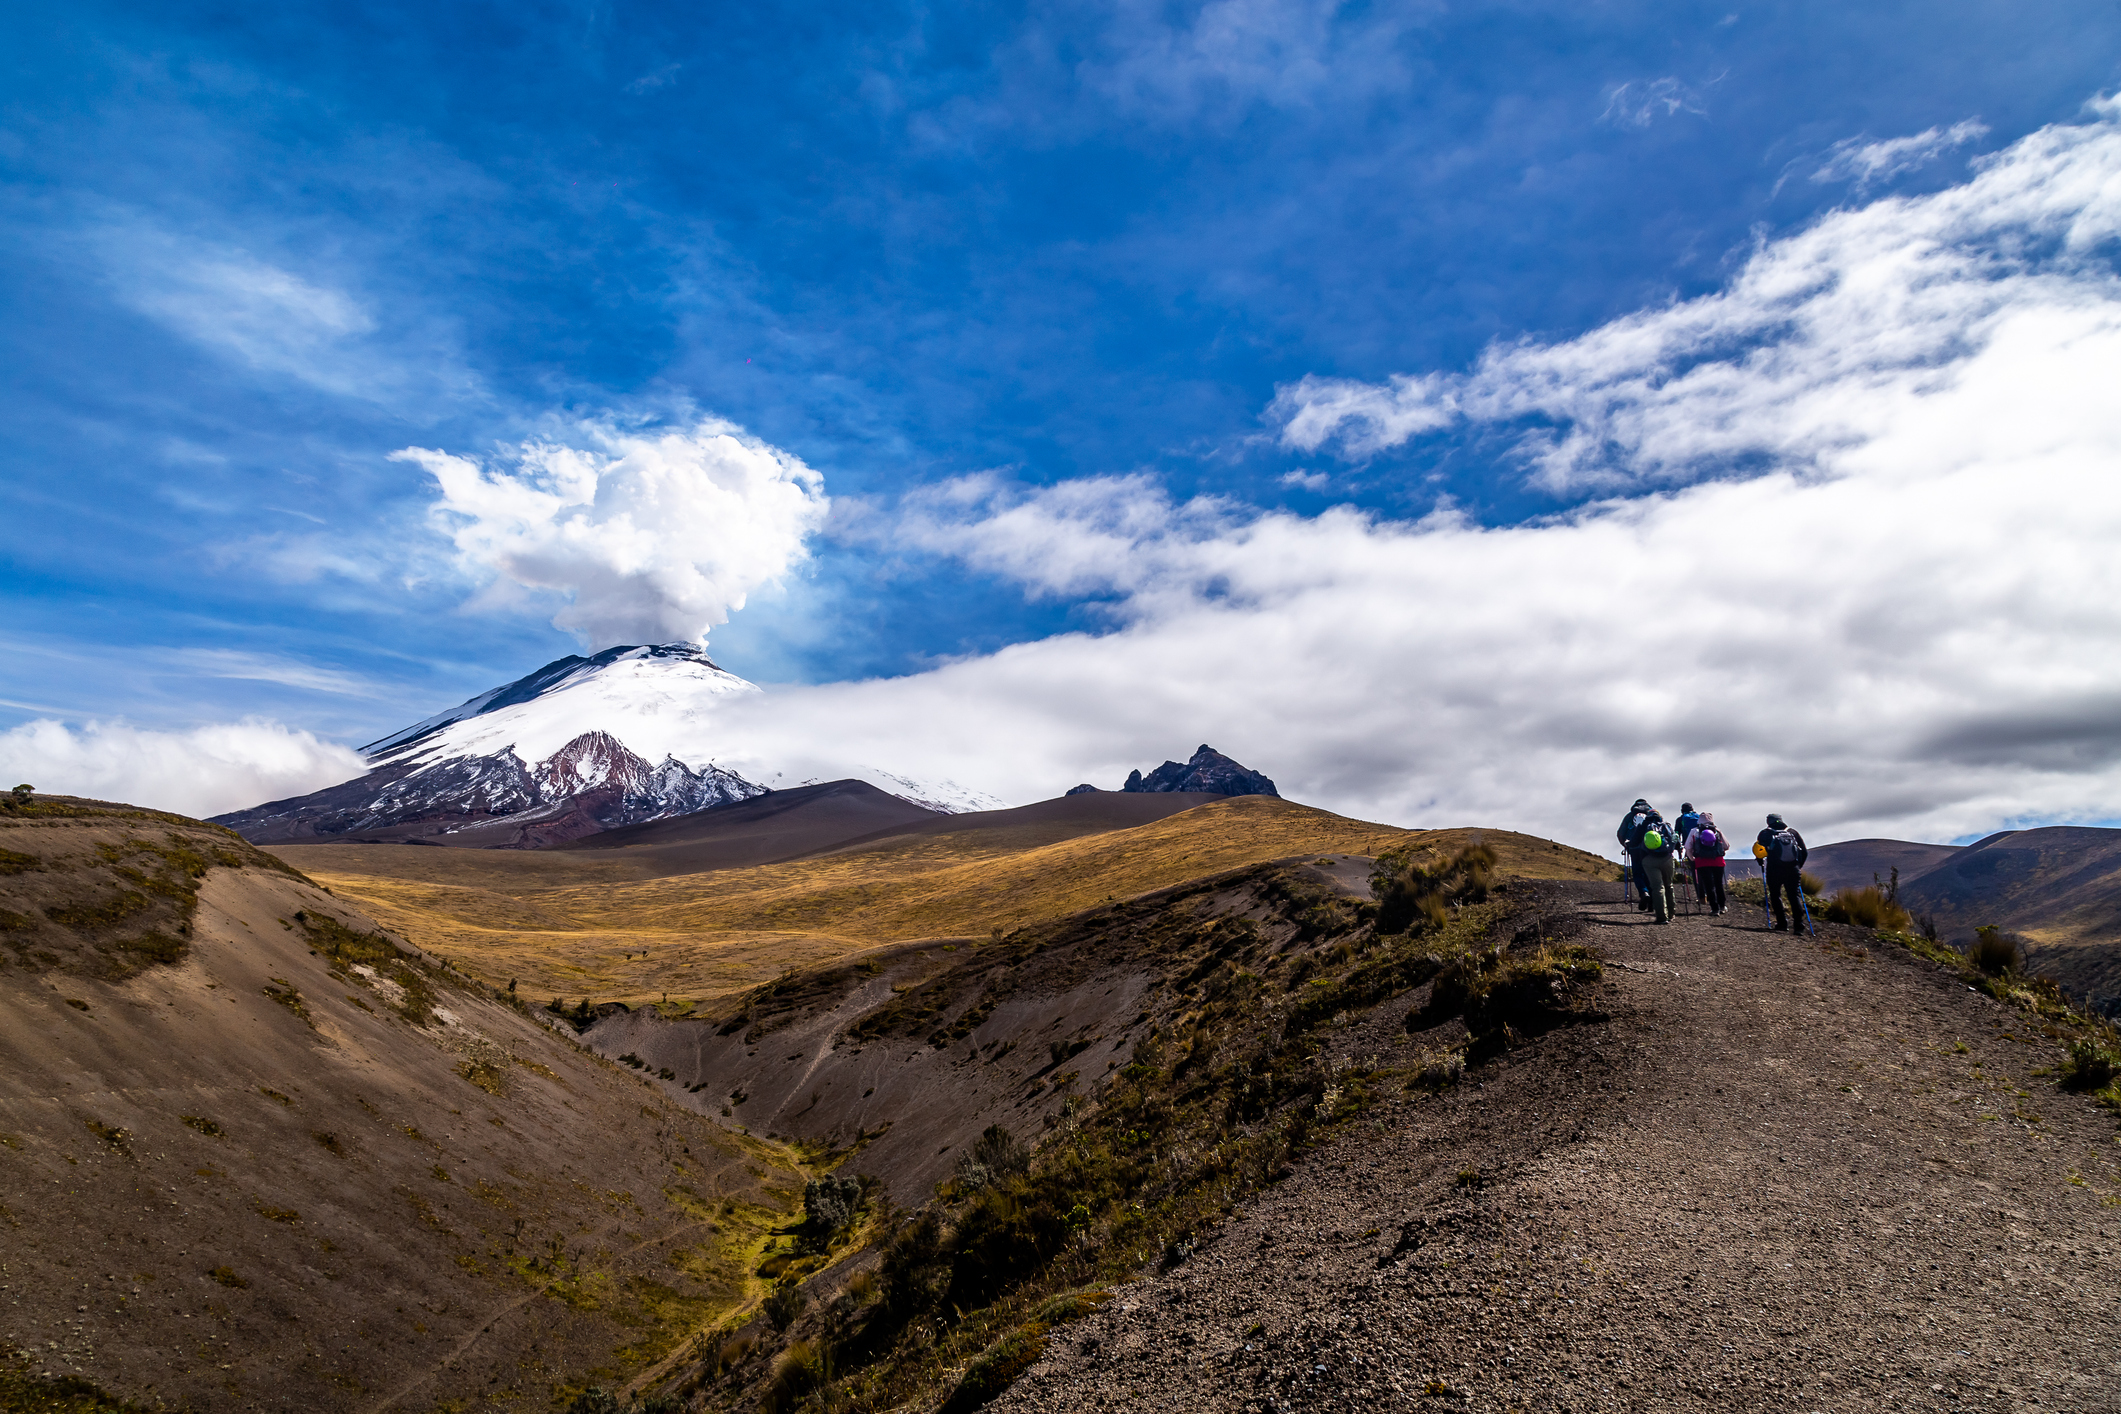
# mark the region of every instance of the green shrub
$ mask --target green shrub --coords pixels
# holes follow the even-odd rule
[[[830,1246],[831,1240],[854,1222],[862,1197],[862,1184],[858,1178],[844,1175],[829,1175],[806,1182],[803,1201],[805,1215],[802,1245],[809,1251],[824,1251]]]
[[[1815,876],[1808,873],[1800,873],[1800,883],[1803,893],[1811,898],[1819,898],[1823,892],[1824,886],[1823,882]]]
[[[2121,1075],[2121,1055],[2090,1038],[2081,1038],[2071,1043],[2061,1068],[2063,1088],[2077,1090],[2102,1090],[2113,1085]]]
[[[1905,931],[1913,925],[1907,911],[1878,887],[1873,886],[1860,889],[1843,889],[1836,892],[1822,907],[1820,916],[1829,921],[1884,931]]]
[[[2014,934],[2006,933],[1993,924],[1977,928],[1976,937],[1966,950],[1967,961],[1979,970],[1994,977],[2022,970],[2023,952],[2021,940]]]
[[[970,1149],[959,1157],[953,1174],[961,1191],[968,1194],[983,1190],[1004,1179],[1024,1173],[1030,1166],[1030,1152],[1004,1127],[998,1124],[988,1127]]]

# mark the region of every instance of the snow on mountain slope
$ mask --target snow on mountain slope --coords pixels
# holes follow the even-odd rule
[[[587,657],[567,657],[372,743],[364,750],[373,769],[357,781],[216,818],[259,843],[337,837],[446,838],[452,843],[531,847],[559,843],[618,826],[662,819],[757,796],[768,788],[716,762],[734,747],[717,711],[759,695],[761,689],[717,666],[697,644],[622,646]],[[861,778],[914,804],[945,812],[994,808],[1000,802],[949,782],[921,782],[871,767],[831,760],[829,748],[801,763],[812,771],[824,760],[835,777]],[[749,771],[782,787],[801,783],[736,749]]]
[[[696,763],[714,759],[710,721],[714,708],[732,697],[761,691],[753,684],[717,666],[697,644],[616,647],[587,658],[569,657],[362,748],[373,763],[435,761],[451,757],[488,756],[510,748],[526,760],[545,760],[587,729],[609,733],[637,754],[652,760],[669,757]]]

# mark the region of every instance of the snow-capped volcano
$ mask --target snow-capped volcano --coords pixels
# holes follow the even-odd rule
[[[766,788],[716,764],[716,711],[761,689],[717,666],[697,644],[613,647],[588,657],[570,656],[363,747],[372,769],[365,777],[306,796],[216,818],[258,843],[341,837],[388,838],[450,837],[450,842],[534,847],[755,797]],[[848,770],[914,803],[942,811],[986,808],[997,803],[947,785],[940,791],[870,767]]]
[[[608,733],[637,755],[651,759],[671,757],[697,762],[712,760],[712,711],[732,697],[760,692],[759,687],[717,666],[697,644],[615,647],[589,657],[567,657],[361,748],[372,764],[487,756],[509,748],[525,759],[543,760],[589,729]]]

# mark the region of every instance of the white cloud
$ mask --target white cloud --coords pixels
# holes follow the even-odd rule
[[[184,731],[147,730],[120,723],[90,722],[78,728],[43,718],[0,733],[0,774],[9,786],[26,781],[40,791],[119,801],[203,817],[306,793],[361,775],[367,768],[355,751],[271,721],[250,717],[239,722],[210,725]]]
[[[1646,128],[1659,117],[1671,117],[1683,112],[1695,115],[1705,115],[1707,110],[1701,93],[1675,77],[1667,76],[1651,80],[1640,80],[1621,83],[1608,90],[1606,106],[1601,115],[1601,121],[1624,127]]]
[[[1285,473],[1279,478],[1281,485],[1312,491],[1322,491],[1329,485],[1331,479],[1326,473],[1299,469]]]
[[[1835,144],[1825,162],[1810,175],[1814,183],[1850,182],[1860,192],[1901,173],[1923,166],[1950,150],[1978,141],[1990,131],[1986,125],[1970,118],[1947,128],[1932,127],[1917,135],[1878,141],[1854,138]]]
[[[1470,372],[1396,376],[1381,384],[1310,377],[1281,389],[1269,411],[1287,445],[1309,451],[1330,445],[1359,458],[1463,422],[1524,426],[1517,448],[1540,484],[1557,491],[1676,482],[1772,465],[1801,472],[1846,466],[1848,457],[1893,429],[1915,404],[1927,407],[1979,350],[2032,323],[2110,310],[2116,278],[2100,247],[2121,232],[2121,130],[2111,120],[2043,129],[1982,162],[1973,180],[1931,195],[1832,213],[1799,234],[1763,244],[1722,292],[1624,317],[1567,342],[1496,344]]]
[[[410,447],[394,455],[424,467],[442,491],[432,516],[451,536],[465,565],[522,590],[560,592],[570,601],[552,620],[594,649],[621,644],[704,639],[758,588],[782,577],[806,557],[806,538],[822,524],[829,508],[821,476],[797,459],[718,419],[706,418],[682,429],[627,427],[609,419],[584,419],[556,429],[553,437],[524,443],[490,466],[441,451]]]
[[[1500,345],[1472,372],[1371,385],[1306,381],[1276,403],[1292,444],[1371,450],[1443,421],[1537,418],[1558,432],[1523,431],[1534,474],[1561,484],[1600,476],[1635,493],[1525,525],[1485,529],[1448,510],[1412,524],[1336,509],[1312,518],[1171,499],[1141,478],[1108,478],[1034,491],[979,477],[930,492],[906,512],[906,536],[1048,594],[1110,595],[1114,632],[1059,635],[904,678],[777,693],[738,708],[730,728],[761,759],[830,739],[840,751],[1024,801],[1088,780],[1103,784],[1205,741],[1276,777],[1288,796],[1391,822],[1509,824],[1599,847],[1628,799],[1696,800],[1740,828],[1781,809],[1815,840],[1871,833],[1946,839],[2017,821],[2121,818],[2121,398],[2121,285],[2109,261],[2121,219],[2121,132],[2105,120],[2032,134],[1954,190],[1835,215],[1759,250],[1722,293],[1629,317],[1560,345]]]

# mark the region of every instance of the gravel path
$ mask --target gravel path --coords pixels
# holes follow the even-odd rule
[[[2114,1117],[2032,1075],[2059,1053],[2024,1016],[1896,949],[1863,949],[1861,933],[1830,928],[1819,942],[1767,931],[1756,911],[1655,926],[1623,904],[1583,904],[1609,965],[1600,1019],[1546,1034],[1439,1096],[1407,1094],[1379,1107],[1311,1154],[1291,1178],[1236,1215],[1176,1270],[1129,1286],[1100,1314],[1056,1332],[1046,1357],[992,1408],[998,1411],[1421,1410],[1944,1409],[2121,1412],[2121,1149]],[[1371,1042],[1392,1045],[1405,1002],[1372,1019]]]

